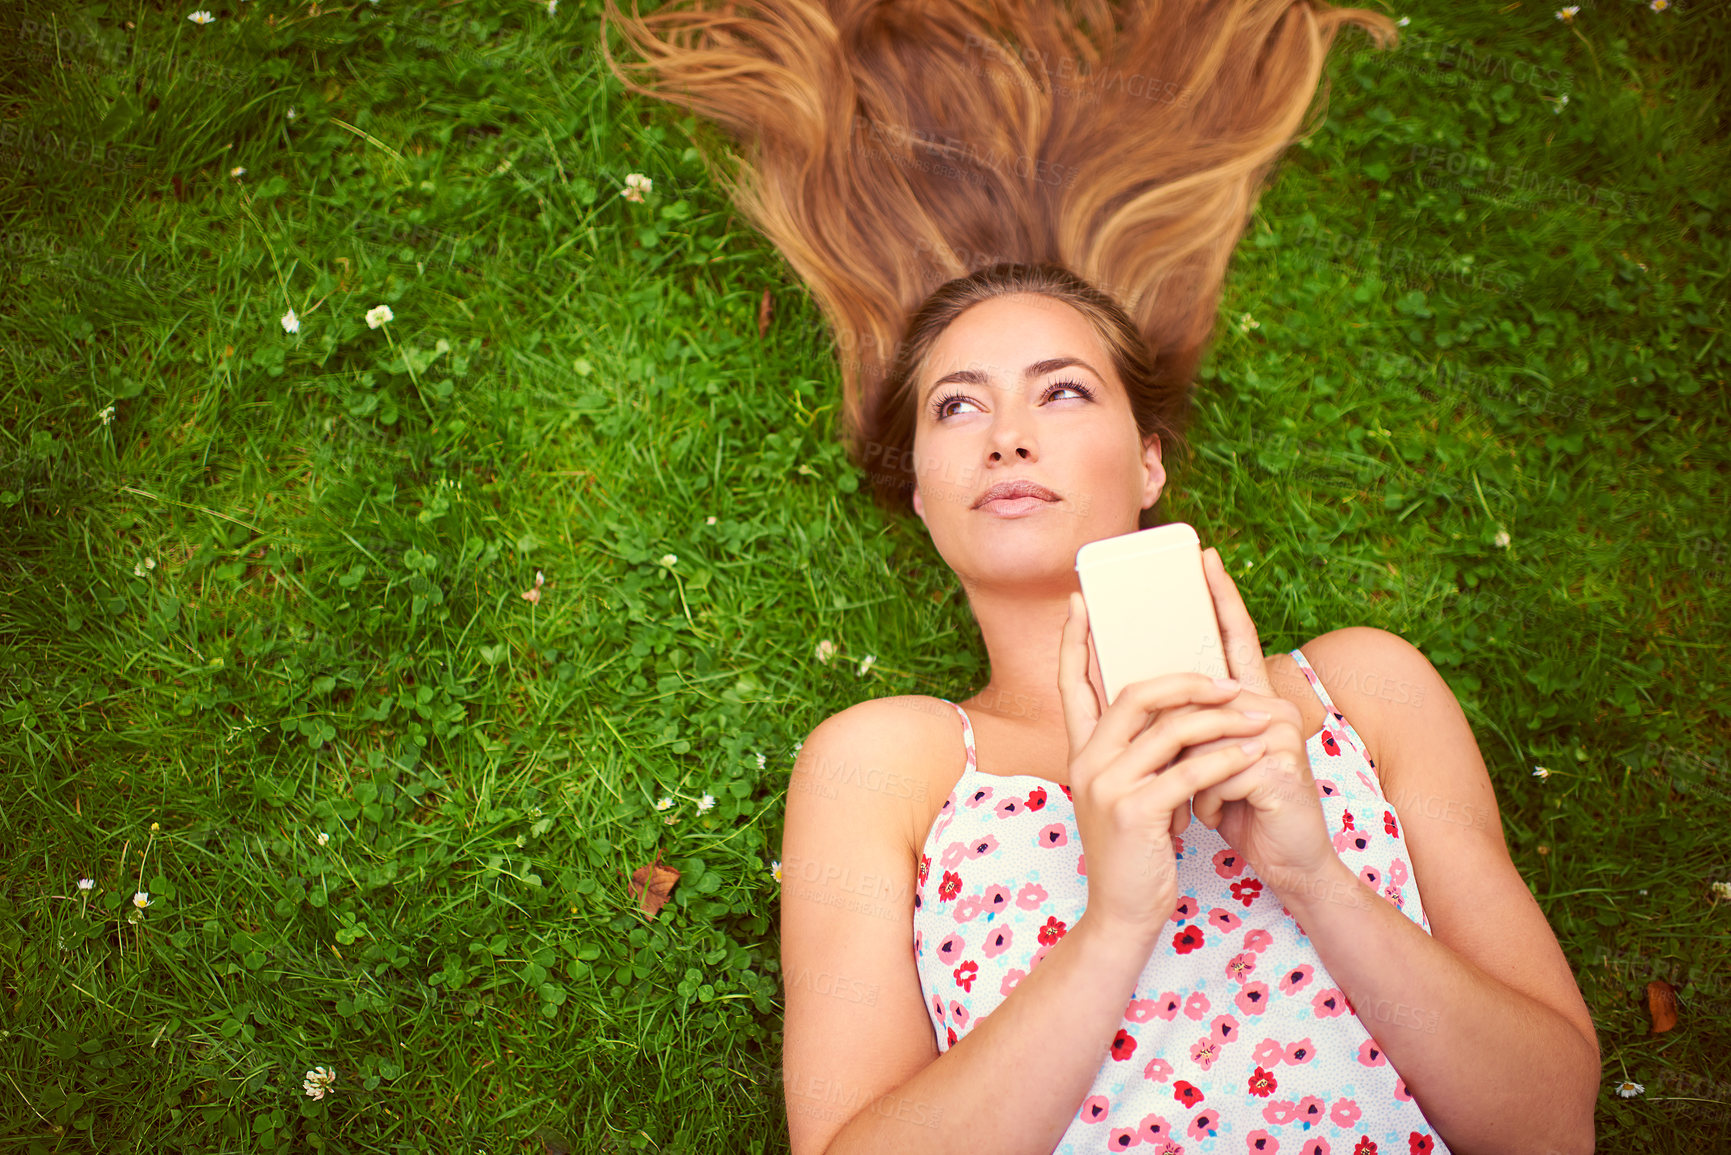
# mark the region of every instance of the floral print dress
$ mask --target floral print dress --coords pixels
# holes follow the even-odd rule
[[[1332,980],[1308,938],[1277,897],[1218,833],[1194,821],[1176,842],[1179,910],[1141,974],[1107,1058],[1056,1148],[1056,1155],[1144,1149],[1150,1155],[1233,1152],[1297,1155],[1411,1155],[1447,1151],[1352,1004]],[[967,759],[965,770],[933,822],[920,857],[914,916],[914,956],[940,1053],[946,1051],[1002,1002],[1075,923],[1088,905],[1085,861],[1068,789],[1033,775],[991,775],[977,770],[971,723],[959,704]],[[1384,796],[1363,740],[1335,706],[1300,650],[1291,655],[1328,711],[1325,723],[1306,750],[1337,853],[1371,889],[1429,933],[1396,813]],[[1370,1019],[1434,1025],[1435,1012],[1391,1006]]]

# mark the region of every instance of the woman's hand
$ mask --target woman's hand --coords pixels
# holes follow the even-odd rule
[[[1267,745],[1266,753],[1240,771],[1197,792],[1190,806],[1199,822],[1218,831],[1225,842],[1240,852],[1256,873],[1276,889],[1302,884],[1336,861],[1310,767],[1299,708],[1274,693],[1268,677],[1257,632],[1242,599],[1214,548],[1203,554],[1204,571],[1211,593],[1230,673],[1245,689],[1228,703],[1228,709],[1261,712],[1267,719],[1261,734]],[[1215,740],[1184,751],[1173,767],[1174,771],[1193,758],[1213,757],[1232,742]],[[1189,813],[1175,815],[1174,834],[1188,826]]]
[[[1070,792],[1085,853],[1088,884],[1087,914],[1115,930],[1152,943],[1176,909],[1176,856],[1172,838],[1177,813],[1187,816],[1191,795],[1237,776],[1260,759],[1266,746],[1260,734],[1268,725],[1239,709],[1221,707],[1240,693],[1238,683],[1195,673],[1176,673],[1129,684],[1103,712],[1088,677],[1089,637],[1085,603],[1079,594],[1072,594],[1059,660],[1059,688],[1069,739]],[[1171,763],[1186,747],[1195,751],[1178,766]],[[1193,749],[1211,741],[1220,748],[1203,751]]]

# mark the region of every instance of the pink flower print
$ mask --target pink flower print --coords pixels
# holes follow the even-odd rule
[[[1110,1133],[1107,1145],[1108,1151],[1122,1151],[1138,1145],[1140,1141],[1133,1130],[1125,1128],[1113,1128]]]
[[[1338,788],[1332,781],[1323,779],[1316,779],[1315,783],[1319,797],[1333,797],[1338,796],[1339,792]]]
[[[1145,999],[1134,999],[1127,1006],[1124,1017],[1129,1021],[1136,1023],[1144,1023],[1150,1021],[1156,1014],[1156,1004],[1153,1000]]]
[[[1176,856],[1182,858],[1184,851],[1184,846],[1183,837],[1174,835],[1172,840]]]
[[[1313,1010],[1317,1018],[1326,1018],[1335,1017],[1346,1013],[1346,1000],[1343,992],[1336,988],[1327,988],[1317,992],[1313,999]]]
[[[1327,1140],[1319,1137],[1308,1140],[1300,1149],[1300,1155],[1330,1155],[1331,1149]]]
[[[1355,1101],[1351,1099],[1343,1098],[1333,1104],[1329,1113],[1330,1119],[1338,1126],[1344,1129],[1351,1129],[1362,1113]]]
[[[1229,932],[1236,929],[1241,923],[1241,919],[1230,911],[1224,908],[1212,908],[1208,918],[1209,924],[1215,927],[1218,931]]]
[[[1222,878],[1235,878],[1242,873],[1244,866],[1242,855],[1234,848],[1228,847],[1219,851],[1214,855],[1212,860],[1216,873]]]
[[[1259,1015],[1266,1009],[1268,997],[1268,984],[1259,981],[1248,983],[1241,988],[1234,1000],[1239,1009],[1247,1015]]]
[[[1263,888],[1263,884],[1260,880],[1253,878],[1234,880],[1230,888],[1233,897],[1241,902],[1246,908],[1250,907]]]
[[[957,985],[966,992],[970,992],[978,972],[978,964],[970,960],[964,962],[953,971],[953,976]]]
[[[1085,856],[1085,852],[1079,852],[1076,864],[1076,871],[1079,876],[1086,876]]]
[[[1265,1121],[1278,1125],[1283,1125],[1294,1120],[1297,1115],[1297,1106],[1293,1101],[1270,1101],[1263,1109],[1263,1116]]]
[[[1388,1064],[1386,1058],[1381,1051],[1380,1046],[1374,1039],[1366,1039],[1359,1047],[1357,1053],[1357,1061],[1366,1066],[1380,1066]]]
[[[1037,937],[1042,946],[1050,946],[1056,944],[1067,932],[1067,924],[1053,916],[1049,916],[1046,924],[1039,929]]]
[[[1026,910],[1036,910],[1047,901],[1049,896],[1047,891],[1037,883],[1030,882],[1023,885],[1016,894],[1016,903],[1019,908]]]
[[[999,819],[1009,819],[1022,812],[1026,807],[1024,802],[1018,798],[1011,797],[1000,802],[995,809],[996,814]]]
[[[966,923],[980,915],[984,903],[979,895],[970,895],[963,898],[956,906],[953,913],[955,921],[959,923]]]
[[[1170,1063],[1157,1056],[1150,1060],[1144,1069],[1144,1077],[1152,1082],[1164,1083],[1174,1070]],[[1143,1127],[1147,1126],[1148,1120],[1144,1120]],[[1161,1126],[1165,1125],[1163,1120],[1160,1120]],[[1149,1118],[1158,1118],[1153,1116]]]
[[[1042,828],[1039,832],[1036,839],[1037,845],[1043,848],[1057,848],[1067,845],[1069,841],[1066,826],[1062,823],[1052,823]]]
[[[1382,896],[1400,909],[1404,907],[1403,895],[1401,889],[1391,883],[1383,888]]]
[[[1195,1021],[1200,1021],[1206,1014],[1210,1007],[1210,1001],[1202,991],[1195,991],[1187,998],[1184,1005],[1184,1014]]]
[[[1042,788],[1037,788],[1030,792],[1026,801],[1026,808],[1035,811],[1043,809],[1047,800],[1046,791]]]
[[[961,890],[961,878],[951,870],[945,870],[944,874],[939,886],[938,895],[940,902],[954,898]]]
[[[1290,1065],[1301,1065],[1311,1061],[1315,1056],[1315,1049],[1310,1039],[1307,1037],[1297,1042],[1289,1044],[1285,1047],[1281,1060]]]
[[[934,1017],[940,1026],[944,1023],[945,1009],[941,995],[934,995],[932,1006]]]
[[[1174,992],[1164,992],[1156,1001],[1156,1007],[1154,1014],[1166,1021],[1174,1021],[1177,1012],[1183,1004],[1179,996]]]
[[[1231,1016],[1224,1014],[1216,1017],[1211,1025],[1211,1036],[1223,1046],[1237,1039],[1239,1031],[1239,1022]]]
[[[1324,1101],[1314,1096],[1304,1096],[1297,1104],[1297,1120],[1307,1125],[1306,1129],[1320,1122],[1326,1107]]]
[[[1373,795],[1380,797],[1381,793],[1379,789],[1377,781],[1362,771],[1357,771],[1357,775],[1368,791]]]
[[[1088,1124],[1096,1123],[1104,1120],[1110,1114],[1110,1104],[1108,1099],[1101,1095],[1091,1095],[1083,1101],[1078,1116],[1083,1123]]]
[[[1314,972],[1313,967],[1308,964],[1299,964],[1284,973],[1278,984],[1280,990],[1287,995],[1293,995],[1297,993],[1310,983]]]
[[[1051,944],[1047,944],[1039,947],[1030,958],[1029,972],[1049,954],[1052,948]]]
[[[1332,847],[1337,856],[1347,853],[1352,847],[1356,832],[1349,830],[1343,830],[1332,836],[1331,841]]]
[[[965,948],[965,938],[960,932],[950,934],[939,943],[936,951],[938,961],[945,966],[953,966],[960,961],[961,954]]]
[[[981,896],[984,909],[988,915],[995,915],[1008,909],[1011,897],[1009,888],[999,885],[995,885],[986,888]]]
[[[1382,883],[1382,874],[1375,867],[1366,865],[1359,873],[1358,878],[1373,891],[1378,890]]]
[[[1219,1045],[1210,1037],[1204,1037],[1193,1044],[1190,1050],[1190,1057],[1204,1071],[1209,1071],[1215,1061],[1219,1056]]]
[[[1265,929],[1257,928],[1248,932],[1243,944],[1243,949],[1255,952],[1259,954],[1273,943],[1272,935]]]
[[[1329,728],[1324,728],[1320,733],[1320,743],[1326,754],[1331,757],[1339,757],[1341,753],[1337,740]]]
[[[1226,964],[1224,969],[1227,976],[1242,985],[1249,977],[1255,968],[1257,960],[1256,954],[1252,952],[1241,952],[1230,959]]]
[[[998,848],[999,844],[995,836],[988,834],[982,837],[977,838],[970,844],[967,853],[970,858],[979,858],[989,855]]]
[[[1273,1038],[1266,1038],[1252,1051],[1252,1057],[1257,1064],[1266,1067],[1273,1067],[1279,1064],[1284,1054],[1284,1046]]]
[[[973,791],[966,799],[965,804],[971,808],[977,808],[992,798],[994,794],[993,788],[989,786],[982,786]]]
[[[1412,1098],[1402,1078],[1397,1077],[1394,1092],[1396,1098],[1401,1100],[1410,1102]]]
[[[1179,899],[1170,920],[1181,923],[1193,917],[1198,913],[1198,905],[1193,897],[1186,895]]]
[[[1140,1141],[1155,1144],[1164,1143],[1170,1139],[1170,1126],[1167,1120],[1156,1114],[1150,1114],[1141,1121],[1136,1132]],[[1164,1081],[1163,1077],[1159,1081]]]
[[[1396,857],[1390,861],[1388,877],[1396,886],[1404,886],[1409,876],[1407,863],[1401,858]]]
[[[965,1029],[971,1016],[969,1010],[958,1001],[952,1000],[949,1005],[949,1020],[956,1025]]]
[[[1262,1129],[1251,1131],[1247,1136],[1248,1151],[1257,1155],[1275,1155],[1279,1148],[1278,1139]]]
[[[1000,994],[1007,997],[1010,993],[1026,976],[1026,972],[1018,968],[1012,968],[1005,975],[1000,985]]]
[[[1152,1155],[1183,1155],[1183,1147],[1168,1139],[1154,1151]]]
[[[988,928],[985,942],[981,949],[983,956],[989,959],[996,958],[1009,948],[1013,939],[1013,932],[1011,926],[1005,925],[995,929]]]
[[[1124,1029],[1120,1028],[1115,1037],[1110,1049],[1112,1060],[1120,1062],[1127,1061],[1133,1056],[1138,1044],[1137,1039]]]
[[[1192,1119],[1187,1129],[1187,1133],[1194,1139],[1200,1140],[1214,1135],[1218,1126],[1219,1112],[1211,1108],[1200,1113]]]
[[[967,856],[968,848],[967,844],[959,841],[952,843],[946,847],[939,860],[940,865],[947,870],[955,868]]]

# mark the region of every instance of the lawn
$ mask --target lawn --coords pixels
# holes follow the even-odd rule
[[[987,675],[965,600],[916,521],[879,514],[836,443],[840,368],[817,309],[779,256],[733,212],[697,154],[710,129],[623,91],[600,61],[595,1],[313,4],[220,0],[204,24],[157,0],[11,1],[0,22],[0,1046],[0,1152],[781,1151],[776,857],[794,749],[821,720],[861,699],[912,692],[964,699]],[[1728,482],[1728,21],[1709,0],[1588,3],[1568,22],[1543,5],[1424,0],[1389,52],[1350,32],[1331,61],[1328,120],[1284,161],[1236,255],[1170,512],[1220,548],[1271,651],[1354,623],[1394,630],[1423,649],[1461,700],[1492,773],[1511,854],[1559,936],[1598,1024],[1605,1065],[1597,1128],[1603,1150],[1696,1152],[1731,1128],[1731,881]],[[628,890],[632,871],[657,859],[680,871],[670,902],[650,918]],[[1679,1023],[1654,1033],[1646,993],[1655,979],[1679,992]],[[336,1075],[322,1099],[302,1090],[315,1067]]]

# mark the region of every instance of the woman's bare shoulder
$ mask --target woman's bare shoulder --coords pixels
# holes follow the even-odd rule
[[[936,805],[933,796],[947,792],[948,783],[940,791],[938,779],[945,771],[953,781],[964,760],[958,712],[948,701],[928,695],[897,695],[861,701],[829,717],[808,735],[797,758],[789,791],[806,791],[824,799],[847,800],[861,817],[893,822],[906,841],[911,854],[917,854]]]

